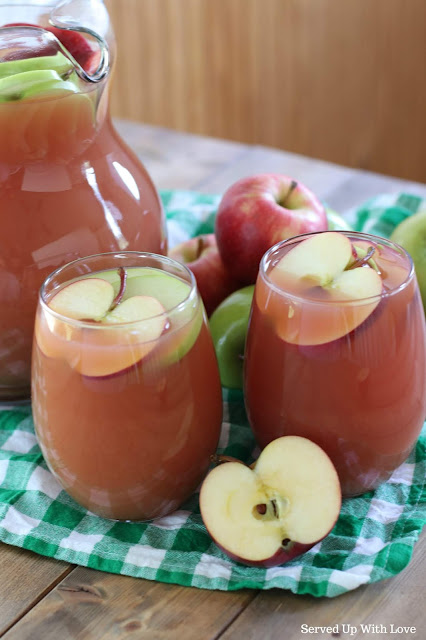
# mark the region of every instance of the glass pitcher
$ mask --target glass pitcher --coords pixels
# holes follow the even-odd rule
[[[137,250],[163,254],[167,252],[165,220],[159,196],[147,172],[113,127],[109,113],[109,87],[115,52],[109,17],[102,0],[28,0],[24,3],[0,3],[0,393],[0,401],[14,401],[29,398],[31,346],[38,290],[49,273],[76,258],[108,251]]]

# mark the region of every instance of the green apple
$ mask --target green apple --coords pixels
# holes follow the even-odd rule
[[[406,249],[413,259],[423,304],[426,312],[426,210],[422,210],[407,218],[398,225],[390,236],[391,240],[399,244]]]
[[[0,63],[0,78],[3,78],[25,72],[33,71],[48,70],[56,72],[59,76],[64,77],[71,73],[74,69],[72,62],[63,54],[58,51],[55,55],[5,61]]]
[[[14,74],[0,79],[0,102],[15,100],[31,97],[38,94],[53,91],[63,91],[66,93],[74,93],[78,90],[74,83],[68,81],[64,81],[56,71],[47,69],[41,70],[34,70]]]
[[[245,342],[254,290],[254,285],[249,285],[231,294],[219,305],[210,317],[210,329],[215,347],[218,360],[221,382],[224,387],[242,389],[243,383],[243,361]]]
[[[328,230],[352,230],[352,228],[347,221],[336,212],[327,206],[326,207],[326,212],[328,224]]]

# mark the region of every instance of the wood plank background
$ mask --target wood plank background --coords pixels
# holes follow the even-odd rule
[[[355,167],[368,169],[419,181],[426,181],[426,1],[420,0],[106,0],[116,32],[119,53],[112,95],[112,114],[156,125],[244,142],[263,144]]]

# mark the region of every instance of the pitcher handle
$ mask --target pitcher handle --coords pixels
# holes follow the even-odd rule
[[[105,38],[89,26],[83,26],[74,16],[84,15],[85,10],[90,7],[96,5],[98,9],[103,6],[102,0],[85,0],[83,7],[84,9],[80,11],[81,0],[62,0],[52,11],[50,15],[49,21],[52,26],[65,31],[79,32],[90,36],[95,39],[98,44],[101,56],[99,64],[95,72],[91,73],[86,72],[77,61],[73,58],[76,72],[83,80],[93,83],[97,83],[103,80],[109,73],[111,66],[111,58],[109,46]],[[96,11],[96,19],[99,15],[99,11]],[[106,21],[108,15],[105,8]],[[69,57],[69,52],[66,52]]]

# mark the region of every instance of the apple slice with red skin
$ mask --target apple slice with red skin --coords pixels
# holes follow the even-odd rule
[[[48,305],[50,309],[68,318],[72,319],[81,320],[86,319],[96,321],[102,320],[108,312],[114,300],[114,290],[111,284],[101,278],[93,278],[91,279],[74,281],[61,289],[53,296]]]
[[[215,233],[220,254],[227,270],[242,286],[255,283],[261,258],[266,251],[279,241],[301,234],[327,230],[328,226],[327,217],[325,208],[312,192],[299,182],[287,176],[276,174],[260,174],[239,180],[226,191],[219,205],[215,225]]]
[[[95,71],[99,61],[99,52],[91,47],[89,43],[83,35],[77,31],[62,29],[49,25],[45,26],[36,25],[28,23],[9,23],[4,27],[17,27],[22,26],[42,28],[52,33],[63,45],[71,55],[80,65],[87,72]],[[54,55],[56,51],[53,46],[40,51],[38,55]],[[24,57],[27,58],[30,52],[26,51]],[[17,54],[12,58],[17,60]]]
[[[192,301],[188,301],[191,291],[191,285],[177,276],[172,276],[166,272],[155,268],[145,267],[133,267],[126,270],[126,280],[124,289],[119,270],[110,270],[88,275],[87,278],[100,277],[111,283],[117,295],[117,299],[124,301],[131,297],[141,295],[154,297],[160,301],[169,317],[172,329],[167,340],[163,342],[158,353],[159,360],[167,366],[181,359],[193,346],[197,339],[203,323],[204,309],[201,302],[195,295]]]
[[[170,257],[187,266],[193,273],[196,279],[198,289],[209,317],[212,313],[223,300],[240,287],[239,281],[233,278],[225,267],[219,253],[215,236],[212,232],[211,234],[203,234],[187,240],[171,249],[169,253]]]
[[[204,524],[215,542],[232,559],[247,565],[262,567],[271,567],[283,564],[307,551],[330,533],[338,518],[341,506],[341,489],[337,473],[329,457],[320,447],[309,440],[298,436],[285,436],[274,440],[264,448],[253,469],[239,462],[227,462],[214,468],[204,480],[200,493],[200,509]]]
[[[157,299],[151,296],[134,296],[121,302],[123,290],[115,297],[113,285],[102,278],[89,278],[76,281],[67,285],[51,298],[48,305],[52,310],[68,319],[82,321],[83,325],[76,325],[54,317],[38,314],[36,324],[36,337],[38,345],[46,356],[65,359],[75,371],[89,377],[107,377],[130,368],[149,354],[155,347],[168,322],[164,307]],[[104,325],[116,325],[108,328]]]
[[[271,270],[268,276],[270,281],[290,295],[275,294],[271,296],[256,292],[256,299],[261,309],[272,316],[278,335],[287,342],[300,345],[315,345],[330,342],[348,334],[360,325],[373,313],[380,301],[383,288],[382,280],[378,272],[368,264],[373,259],[368,257],[368,263],[358,266],[353,254],[352,244],[348,237],[337,232],[323,232],[301,241],[288,251]]]

